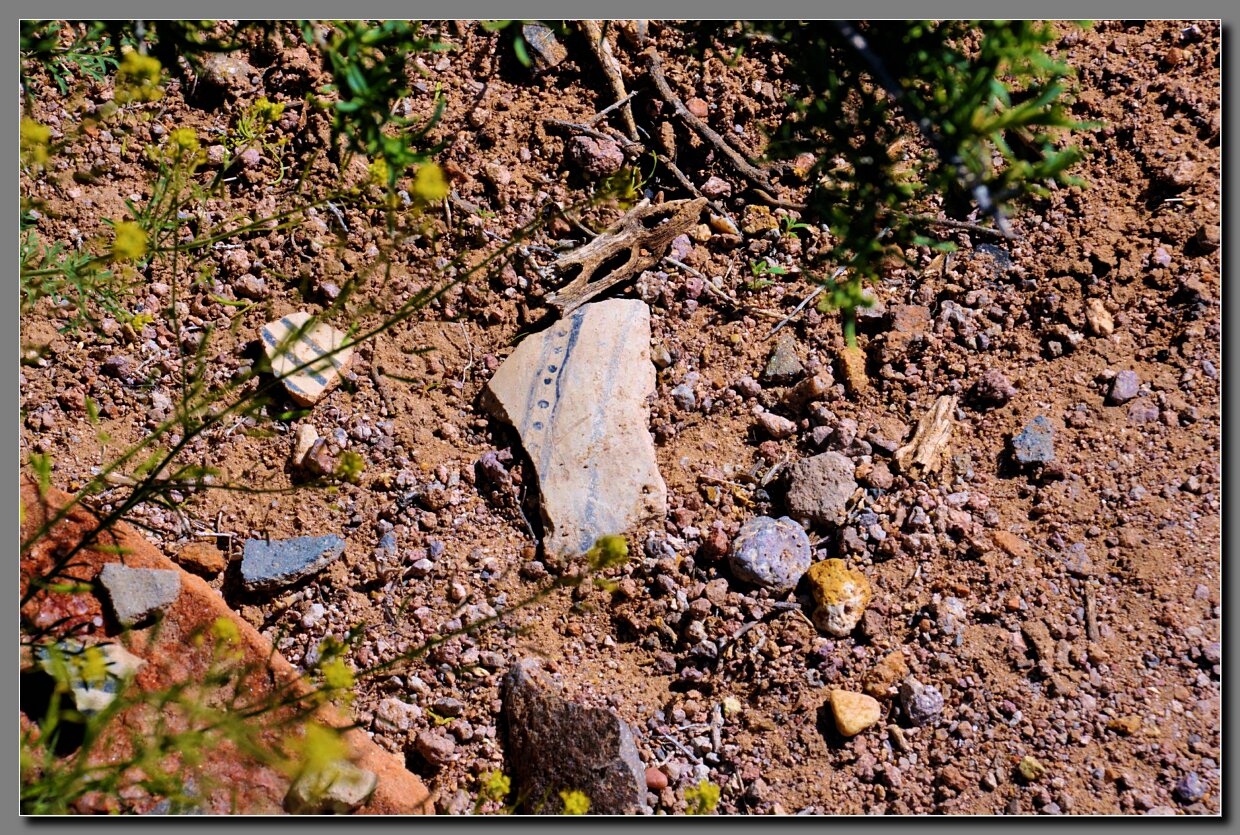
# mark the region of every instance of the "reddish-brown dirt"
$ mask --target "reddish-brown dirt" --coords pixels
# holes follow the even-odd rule
[[[704,236],[677,259],[722,285],[727,300],[668,263],[617,292],[650,300],[655,351],[667,349],[650,420],[669,497],[669,517],[628,535],[632,557],[613,592],[591,587],[559,592],[472,635],[450,641],[395,674],[363,679],[354,708],[358,721],[428,783],[442,812],[472,811],[482,773],[505,768],[498,724],[500,675],[515,658],[540,654],[572,699],[613,707],[633,728],[642,760],[670,776],[651,809],[682,812],[685,790],[705,778],[722,787],[721,813],[1219,813],[1220,759],[1220,28],[1212,22],[1102,22],[1054,46],[1079,74],[1072,115],[1099,125],[1080,132],[1082,186],[1062,187],[1012,213],[1017,242],[942,229],[961,249],[947,261],[914,251],[873,289],[880,307],[859,325],[872,387],[856,398],[837,383],[817,405],[788,410],[780,386],[751,391],[742,377],[760,378],[774,342],[766,335],[815,285],[796,268],[753,290],[751,264],[763,258],[795,267],[823,243],[823,234]],[[130,515],[168,556],[208,530],[235,562],[212,586],[296,666],[326,636],[366,626],[351,661],[361,670],[528,598],[550,582],[519,501],[534,478],[514,435],[479,408],[479,393],[518,333],[543,316],[549,256],[534,248],[493,276],[468,280],[359,349],[343,385],[300,416],[286,400],[210,429],[187,447],[184,461],[216,468],[218,482],[271,492],[184,489],[174,512],[147,502]],[[59,334],[68,317],[45,300],[22,314],[22,455],[51,454],[53,483],[71,491],[158,424],[178,397],[182,352],[210,327],[205,385],[219,388],[250,363],[260,325],[296,310],[322,311],[336,286],[358,285],[333,321],[373,328],[419,290],[444,285],[449,258],[473,264],[554,205],[579,205],[596,185],[565,156],[565,134],[544,120],[584,122],[615,99],[580,36],[567,38],[568,60],[539,75],[514,61],[509,37],[464,22],[443,28],[455,51],[425,56],[409,112],[426,115],[438,87],[447,107],[433,135],[460,202],[425,213],[426,234],[378,263],[388,239],[380,210],[325,206],[295,229],[265,229],[228,241],[185,275],[140,275],[125,308],[158,314],[135,333],[116,320]],[[99,246],[130,196],[149,197],[153,175],[143,153],[174,127],[193,127],[209,146],[260,93],[288,104],[285,178],[267,152],[198,208],[199,232],[235,217],[263,217],[365,180],[364,160],[340,170],[327,142],[327,120],[302,98],[325,78],[304,49],[250,50],[238,87],[211,97],[189,79],[172,81],[164,99],[83,131],[82,125],[112,94],[110,82],[79,83],[63,98],[50,83],[32,88],[29,115],[70,139],[43,171],[22,173],[42,240]],[[796,611],[773,616],[768,594],[734,582],[717,546],[754,514],[784,515],[784,468],[762,485],[774,465],[842,447],[865,490],[839,529],[809,531],[819,559],[843,557],[869,577],[874,598],[854,635],[829,640]],[[708,104],[707,122],[752,159],[761,156],[763,130],[783,118],[784,57],[757,41],[733,64],[725,26],[651,24],[672,87]],[[832,687],[855,689],[890,652],[945,697],[941,714],[916,727],[898,698],[883,699],[884,720],[851,739],[837,734],[827,701]],[[317,576],[281,593],[242,595],[234,577],[243,539],[328,533],[347,540],[346,555]],[[747,183],[655,102],[635,50],[618,41],[639,126],[675,140],[680,166],[699,187],[712,175],[730,183],[729,211],[744,218]],[[961,395],[946,466],[923,481],[897,474],[891,454],[941,394]],[[309,489],[286,464],[300,422],[366,460],[359,483]],[[788,325],[806,368],[832,368],[843,342],[837,317],[810,308]],[[1011,438],[1039,414],[1053,427],[1056,460],[1038,474],[1016,468],[1009,456]],[[486,451],[512,450],[513,487],[496,489],[475,467]],[[798,422],[792,438],[769,441],[753,423],[756,402]],[[375,712],[393,697],[422,709],[409,731],[394,731]],[[699,598],[716,661],[687,639],[686,606]],[[585,242],[582,230],[557,219],[532,233],[537,246]],[[975,385],[995,370],[1015,389],[1001,406],[982,402]],[[453,743],[446,763],[428,763],[416,738],[429,732]],[[1117,371],[1136,372],[1137,396],[1117,406],[1107,396]],[[656,200],[690,196],[659,169],[645,186]],[[381,571],[380,539],[395,534],[395,573]],[[237,304],[245,273],[264,280],[248,307]],[[600,206],[581,219],[597,230],[620,213]],[[1099,303],[1115,326],[1107,336],[1086,320]],[[126,496],[120,485],[91,500],[105,509]],[[670,396],[684,382],[695,392],[692,410]],[[1032,781],[1018,767],[1027,756],[1046,768]],[[87,421],[83,396],[99,403],[100,425]],[[175,292],[183,334],[169,326]]]

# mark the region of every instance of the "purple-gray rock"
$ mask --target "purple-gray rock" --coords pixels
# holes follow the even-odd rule
[[[800,460],[790,468],[787,504],[790,516],[799,521],[806,521],[826,525],[834,525],[844,513],[847,503],[857,490],[854,464],[850,459],[837,452],[825,452],[818,455]]]
[[[1065,550],[1062,557],[1065,566],[1070,573],[1079,577],[1088,577],[1094,573],[1094,566],[1084,543],[1074,543]]]
[[[242,583],[247,591],[265,591],[289,585],[321,570],[343,554],[345,543],[338,535],[316,536],[271,541],[251,539],[245,541],[241,566]]]
[[[579,705],[561,698],[554,683],[539,669],[537,660],[525,659],[516,663],[504,677],[502,698],[507,763],[516,802],[527,813],[555,814],[562,810],[561,791],[581,791],[590,799],[590,814],[637,814],[644,811],[646,792],[645,770],[628,725],[610,710]]]
[[[1113,405],[1119,405],[1127,402],[1139,395],[1140,381],[1135,372],[1128,370],[1117,372],[1112,381],[1108,396],[1108,402]]]
[[[1140,425],[1157,421],[1160,415],[1160,409],[1146,398],[1143,398],[1132,403],[1128,411],[1128,422],[1135,425]]]
[[[1054,438],[1054,429],[1046,417],[1039,415],[1029,422],[1019,434],[1012,439],[1013,456],[1020,464],[1043,464],[1052,462],[1055,458],[1053,442]]]
[[[568,155],[584,173],[597,178],[605,177],[615,173],[624,165],[625,157],[618,144],[610,140],[600,140],[589,136],[577,135],[568,144]]]
[[[1190,772],[1178,781],[1173,792],[1177,800],[1186,803],[1195,803],[1205,795],[1205,787],[1196,772]]]
[[[567,58],[567,49],[559,43],[551,29],[544,24],[536,22],[523,24],[522,31],[523,38],[533,52],[532,58],[536,71],[542,72],[557,66]]]
[[[921,726],[935,722],[944,708],[944,698],[938,688],[932,685],[923,685],[915,678],[910,676],[901,684],[899,693],[903,709],[912,724]]]
[[[784,594],[793,589],[812,564],[812,550],[808,537],[799,523],[787,517],[777,519],[759,516],[745,522],[735,538],[729,556],[729,565],[734,576],[743,581],[772,589],[776,594]]]
[[[173,570],[129,568],[119,563],[109,563],[103,567],[98,576],[101,583],[107,591],[116,620],[124,627],[131,627],[143,622],[170,606],[178,598],[181,587],[180,572]]]
[[[1004,405],[1016,395],[1016,390],[1001,371],[991,367],[985,371],[978,380],[974,388],[974,396],[976,401],[983,405],[996,407]]]

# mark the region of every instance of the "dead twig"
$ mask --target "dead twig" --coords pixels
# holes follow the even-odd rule
[[[734,168],[769,198],[775,189],[768,179],[766,173],[751,164],[738,152],[725,142],[723,138],[704,122],[691,112],[669,85],[663,73],[661,58],[654,46],[650,46],[644,52],[649,74],[661,98],[672,107],[676,115],[693,129],[707,142],[727,158]]]
[[[624,84],[619,62],[615,56],[601,24],[595,20],[583,20],[580,24],[595,55],[618,101],[625,102],[629,97]],[[637,128],[633,118],[631,109],[626,103],[620,111],[625,132],[629,139],[636,142],[638,138]]]
[[[617,108],[627,104],[642,91],[634,91],[623,98],[600,111],[584,123],[587,126],[592,126],[602,119],[606,115]]]

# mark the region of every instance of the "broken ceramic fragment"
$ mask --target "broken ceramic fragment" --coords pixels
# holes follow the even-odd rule
[[[601,535],[625,534],[642,521],[666,513],[666,488],[657,466],[654,445],[648,427],[647,399],[654,393],[655,373],[650,357],[650,317],[648,305],[638,300],[615,299],[585,305],[548,329],[525,339],[501,366],[488,385],[484,402],[492,413],[515,427],[538,475],[546,553],[561,558],[585,553]]]

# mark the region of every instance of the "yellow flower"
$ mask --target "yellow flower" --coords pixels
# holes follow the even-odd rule
[[[22,119],[20,131],[20,150],[22,159],[29,164],[40,166],[46,164],[49,154],[49,145],[51,133],[50,128],[30,118]]]
[[[444,199],[448,194],[450,189],[441,167],[434,163],[427,163],[419,168],[414,176],[413,191],[415,196],[425,202],[431,202]]]
[[[690,815],[709,815],[716,809],[720,798],[720,787],[708,781],[702,780],[697,787],[691,787],[685,790],[684,796],[687,806],[685,814]]]
[[[372,184],[378,186],[387,186],[390,170],[386,160],[381,156],[376,158],[368,165],[369,179]]]
[[[103,653],[98,646],[90,646],[84,652],[80,661],[80,670],[82,678],[86,684],[91,685],[101,684],[105,681],[107,674],[107,663]]]
[[[116,223],[113,227],[114,238],[111,248],[112,258],[119,261],[136,260],[146,254],[148,239],[146,233],[137,222],[128,221]]]
[[[179,128],[169,132],[169,141],[170,145],[178,150],[191,156],[196,155],[200,148],[200,143],[196,133],[192,128]]]
[[[129,51],[124,55],[117,72],[115,80],[116,93],[115,98],[118,103],[125,104],[132,102],[149,102],[159,100],[163,95],[163,90],[160,84],[162,69],[159,60],[151,56],[142,55],[136,51]]]
[[[481,798],[485,801],[502,802],[508,795],[511,789],[511,779],[499,770],[494,770],[482,775],[479,793]]]
[[[561,791],[560,794],[564,804],[562,814],[569,815],[583,815],[588,811],[590,804],[589,798],[582,792],[578,790],[572,790],[568,791]]]
[[[273,103],[265,96],[259,98],[252,106],[253,113],[261,120],[268,123],[274,123],[283,113],[286,106],[282,103]]]
[[[304,736],[295,747],[300,757],[300,770],[304,773],[318,774],[334,764],[346,758],[348,754],[348,748],[337,730],[315,723],[309,723],[306,727]]]
[[[586,554],[592,567],[596,570],[602,570],[624,564],[628,558],[628,550],[627,543],[624,537],[619,535],[605,535],[596,540],[595,544]]]
[[[231,645],[237,643],[240,639],[240,635],[238,627],[231,619],[224,617],[219,617],[212,624],[211,631],[218,640],[224,643]]]
[[[354,673],[344,660],[339,658],[334,658],[322,666],[321,671],[324,682],[328,688],[336,690],[345,690],[350,689],[354,686],[355,680]]]

